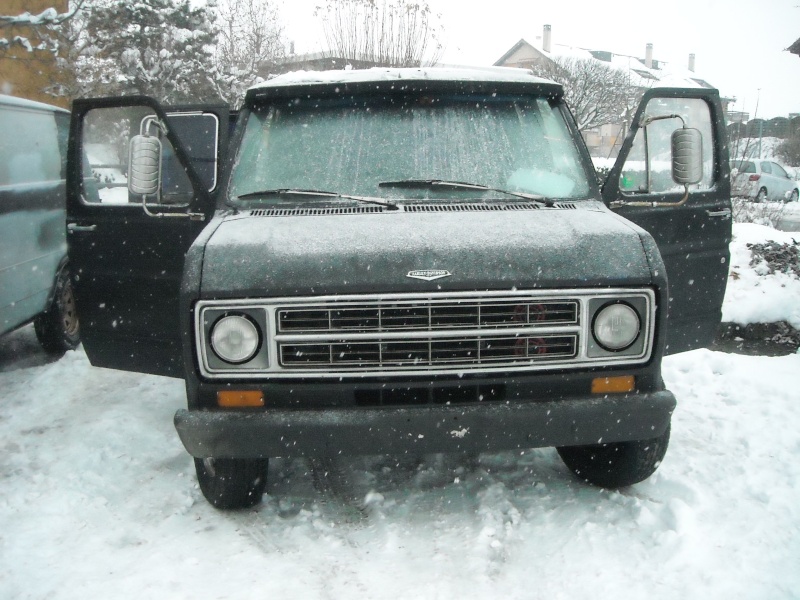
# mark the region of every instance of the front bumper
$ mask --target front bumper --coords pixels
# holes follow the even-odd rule
[[[667,390],[647,393],[572,397],[549,401],[532,401],[455,405],[432,405],[397,407],[342,407],[319,409],[271,409],[254,412],[237,410],[178,410],[174,419],[176,429],[188,452],[196,457],[237,458],[310,456],[332,456],[348,454],[426,453],[468,451],[497,451],[521,448],[580,445],[654,438],[666,430],[676,403],[674,395]]]

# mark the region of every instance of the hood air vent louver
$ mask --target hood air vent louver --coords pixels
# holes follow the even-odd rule
[[[519,203],[485,204],[480,203],[466,204],[457,203],[453,204],[429,204],[419,205],[415,204],[405,205],[401,208],[404,212],[417,213],[472,212],[517,211],[526,211],[543,209],[541,205],[530,203]],[[386,212],[383,206],[357,206],[353,207],[292,208],[251,209],[248,216],[261,217],[309,216],[374,214]],[[552,208],[560,210],[577,210],[576,203],[567,202],[565,203],[555,203]]]
[[[249,212],[249,216],[258,217],[312,216],[335,215],[353,215],[379,213],[384,212],[384,207],[380,206],[357,206],[355,207],[332,207],[310,208],[280,208],[254,209]]]
[[[405,212],[472,212],[503,211],[537,210],[541,207],[537,204],[527,203],[487,204],[486,204],[442,204],[420,205],[408,205],[404,206]]]

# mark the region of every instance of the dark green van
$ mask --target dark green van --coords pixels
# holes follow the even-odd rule
[[[716,89],[653,88],[645,93],[616,163],[601,187],[560,85],[517,69],[441,69],[429,68],[285,74],[249,90],[229,144],[226,112],[199,108],[186,116],[209,124],[181,129],[170,111],[145,96],[80,100],[73,103],[68,170],[68,238],[86,354],[96,366],[185,378],[188,407],[175,413],[175,426],[195,465],[202,494],[217,508],[245,507],[261,500],[271,457],[329,458],[349,454],[476,452],[555,446],[567,466],[582,479],[610,489],[631,485],[652,475],[665,455],[676,398],[661,379],[662,356],[707,345],[719,323],[728,270],[731,223],[729,165],[721,103]]]
[[[78,323],[67,266],[65,230],[65,171],[69,113],[57,107],[7,96],[0,95],[0,335],[33,321],[38,339],[47,352],[62,353],[77,346],[79,342]]]

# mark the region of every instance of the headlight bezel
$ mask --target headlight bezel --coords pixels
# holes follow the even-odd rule
[[[208,344],[212,352],[220,359],[224,362],[231,365],[240,365],[249,362],[258,352],[264,342],[263,335],[256,322],[246,314],[235,312],[228,312],[218,317],[210,327],[208,333]],[[232,323],[234,318],[239,323],[247,324],[252,329],[247,335],[252,335],[255,339],[251,349],[241,358],[236,358],[226,357],[225,353],[217,342],[223,340],[215,340],[215,334],[227,323]]]
[[[592,299],[588,302],[587,325],[587,356],[591,359],[620,359],[628,357],[639,357],[648,356],[652,350],[653,333],[655,324],[655,297],[648,301],[639,294],[610,294]],[[594,329],[596,316],[608,305],[622,303],[634,310],[639,319],[639,331],[633,342],[623,349],[611,350],[606,348],[597,341]]]
[[[593,314],[590,329],[591,336],[598,345],[604,350],[615,353],[623,352],[635,344],[641,333],[642,329],[642,318],[636,309],[627,302],[621,300],[612,300],[604,304]],[[635,319],[635,331],[628,335],[624,343],[615,343],[611,342],[607,339],[601,339],[599,329],[602,325],[598,323],[608,312],[616,309],[617,313],[620,309],[624,310],[622,314]],[[630,327],[631,324],[625,324],[625,327]]]
[[[200,362],[214,372],[234,372],[249,369],[263,369],[269,367],[270,330],[265,311],[259,307],[245,306],[232,306],[219,305],[198,308],[197,320],[198,334],[197,340]],[[259,340],[257,350],[253,355],[241,362],[229,362],[219,356],[213,346],[211,338],[213,327],[226,316],[238,316],[243,317],[253,324],[258,332]]]

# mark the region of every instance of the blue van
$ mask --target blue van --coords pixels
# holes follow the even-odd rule
[[[69,112],[46,104],[0,95],[0,336],[32,321],[38,339],[47,353],[60,354],[79,345],[79,327],[67,262],[65,220],[65,188],[66,154],[69,129]]]

